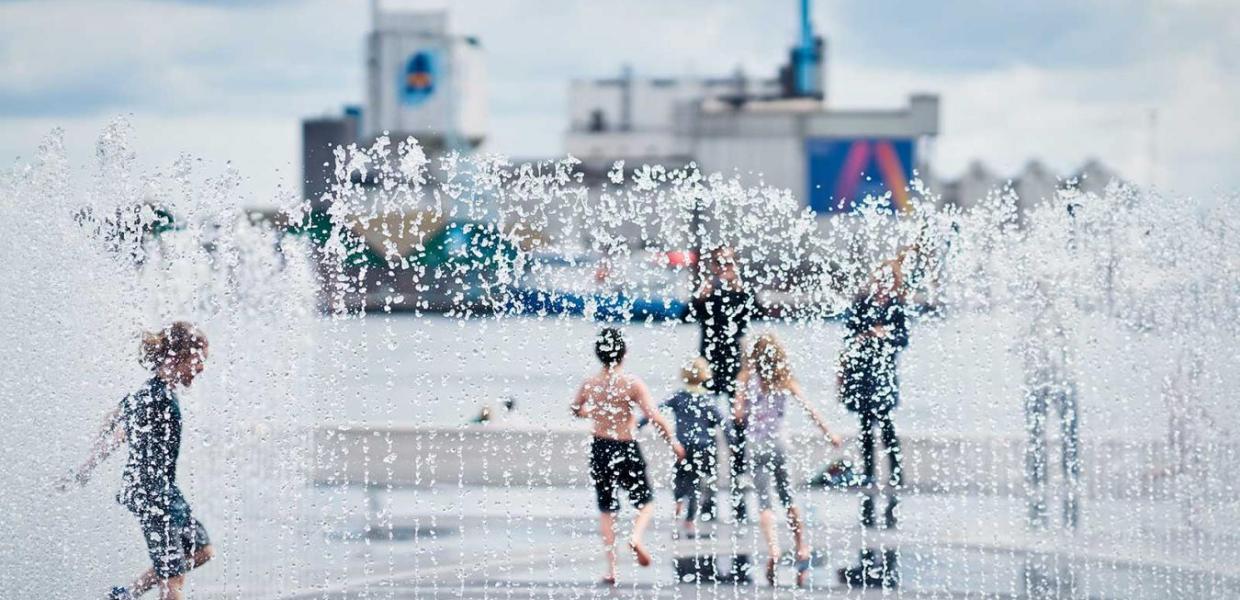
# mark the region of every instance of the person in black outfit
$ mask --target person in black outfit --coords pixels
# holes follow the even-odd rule
[[[699,353],[709,364],[712,375],[706,386],[709,390],[735,400],[737,377],[741,369],[741,342],[755,308],[754,297],[745,287],[738,273],[735,253],[730,247],[721,247],[712,251],[710,259],[710,276],[704,279],[690,306],[692,318],[700,324],[700,336]],[[740,479],[745,472],[745,434],[743,425],[734,423],[729,432],[730,468],[730,493],[736,522],[747,521],[747,511]],[[714,505],[703,506],[704,515],[714,515]]]
[[[74,483],[85,485],[94,469],[116,448],[128,443],[128,458],[122,476],[123,486],[116,499],[138,518],[153,566],[137,578],[129,588],[115,587],[107,598],[118,599],[134,598],[157,586],[162,600],[180,600],[186,573],[212,559],[214,552],[205,528],[193,515],[176,482],[178,460],[182,434],[182,419],[175,388],[190,385],[204,367],[208,348],[206,337],[190,323],[176,322],[159,332],[147,336],[143,342],[143,361],[152,371],[152,376],[138,391],[125,397],[109,415],[87,461],[60,481],[59,487],[65,491]]]
[[[899,404],[897,361],[898,354],[909,343],[905,309],[900,300],[867,293],[855,303],[847,322],[848,331],[841,363],[841,391],[846,407],[858,414],[860,421],[859,440],[863,463],[863,485],[870,491],[863,503],[862,523],[870,528],[876,525],[874,494],[877,490],[874,428],[879,428],[883,445],[889,459],[890,486],[897,489],[902,483],[900,446],[890,414]],[[894,510],[898,499],[889,491],[888,504],[885,516],[885,527],[895,527]]]
[[[847,332],[841,357],[838,381],[843,402],[848,409],[857,413],[860,421],[859,442],[863,462],[862,485],[865,491],[861,509],[861,524],[869,529],[877,526],[876,511],[877,497],[882,493],[887,499],[883,525],[888,529],[896,526],[897,491],[902,487],[902,455],[891,414],[899,403],[899,387],[897,369],[898,355],[908,344],[907,309],[904,297],[905,290],[901,267],[905,253],[882,264],[851,308],[845,321]],[[841,577],[847,583],[868,586],[892,586],[897,580],[894,549],[887,551],[880,563],[875,550],[869,549],[862,552],[862,565],[841,570]],[[875,428],[879,429],[882,443],[889,462],[889,477],[887,485],[881,485],[876,476],[876,451]]]

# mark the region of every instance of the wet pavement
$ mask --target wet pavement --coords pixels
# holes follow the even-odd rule
[[[193,597],[246,598],[621,598],[882,597],[896,590],[863,590],[840,583],[836,570],[856,562],[861,547],[899,550],[899,598],[1009,597],[1062,598],[1224,598],[1240,596],[1240,556],[1234,555],[1239,529],[1235,506],[1217,509],[1218,526],[1205,531],[1180,525],[1172,503],[1114,502],[1084,506],[1080,531],[1031,532],[1024,523],[1025,506],[1021,498],[907,495],[901,505],[898,530],[864,530],[857,525],[857,495],[848,492],[800,491],[816,560],[807,589],[795,589],[792,565],[781,564],[777,589],[761,584],[677,583],[675,557],[710,556],[727,572],[733,553],[750,554],[755,564],[766,559],[757,527],[717,524],[710,539],[674,540],[669,497],[656,500],[659,515],[646,539],[655,564],[641,569],[621,545],[619,586],[598,585],[603,565],[591,490],[576,488],[445,488],[386,490],[370,497],[359,489],[314,488],[310,505],[321,512],[320,529],[305,536],[307,551],[291,562],[288,555],[259,549],[237,549],[250,569],[280,571],[280,581],[223,582],[225,575],[207,567],[195,583]],[[782,550],[789,550],[792,536],[781,530]],[[623,523],[634,514],[627,508],[620,514]]]

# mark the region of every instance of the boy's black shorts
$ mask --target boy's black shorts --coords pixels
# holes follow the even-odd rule
[[[653,499],[652,487],[647,474],[645,461],[635,440],[618,440],[594,437],[591,446],[590,474],[594,483],[598,508],[602,513],[613,513],[619,510],[618,488],[623,488],[628,494],[630,501],[636,508],[640,508]]]

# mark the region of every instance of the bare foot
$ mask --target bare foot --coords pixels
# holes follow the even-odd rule
[[[652,561],[651,556],[639,542],[631,541],[630,540],[629,545],[636,557],[638,564],[643,567],[649,567]]]
[[[600,579],[600,584],[608,587],[615,587],[617,583],[615,576],[606,576]]]

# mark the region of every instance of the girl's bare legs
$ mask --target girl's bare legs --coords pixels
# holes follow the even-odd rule
[[[804,560],[810,558],[810,549],[805,540],[803,521],[800,514],[799,508],[795,506],[789,506],[787,510],[787,521],[793,533],[796,555],[797,560]]]
[[[775,568],[780,556],[780,552],[773,510],[762,510],[759,516],[759,524],[768,550],[767,576],[768,582],[773,585]],[[804,561],[810,559],[811,551],[805,539],[803,522],[799,509],[795,506],[788,506],[787,511],[787,522],[793,533],[796,561]],[[800,570],[797,574],[797,584],[802,585],[809,572]]]
[[[644,567],[650,565],[651,561],[650,556],[642,544],[642,541],[645,531],[648,527],[654,513],[654,506],[652,502],[648,502],[640,508],[637,516],[635,519],[629,544],[636,555],[639,565]]]
[[[615,526],[616,520],[615,513],[600,513],[600,532],[602,537],[605,550],[606,572],[603,578],[604,582],[608,582],[615,583],[617,574],[617,564],[615,548]]]
[[[137,597],[159,585],[161,593],[161,600],[178,600],[182,598],[181,592],[184,581],[184,574],[165,580],[161,579],[152,568],[147,570],[136,579],[128,589],[133,596]],[[198,549],[191,557],[189,566],[191,570],[200,566],[212,559],[216,555],[211,544]]]
[[[793,532],[795,551],[795,557],[798,562],[803,561],[808,561],[811,557],[811,550],[805,538],[804,525],[798,506],[792,505],[787,508],[787,521]],[[797,569],[797,586],[803,586],[808,575],[808,570]]]
[[[183,590],[185,575],[183,574],[161,581],[158,586],[160,594],[160,600],[184,600]]]
[[[762,509],[759,514],[759,527],[762,533],[767,546],[768,557],[766,573],[766,577],[768,584],[775,586],[775,568],[780,556],[780,551],[778,543],[778,536],[775,527],[774,512],[769,509]]]
[[[160,579],[155,573],[153,569],[148,569],[133,581],[128,590],[132,596],[139,597],[147,591],[154,587],[159,583]]]

